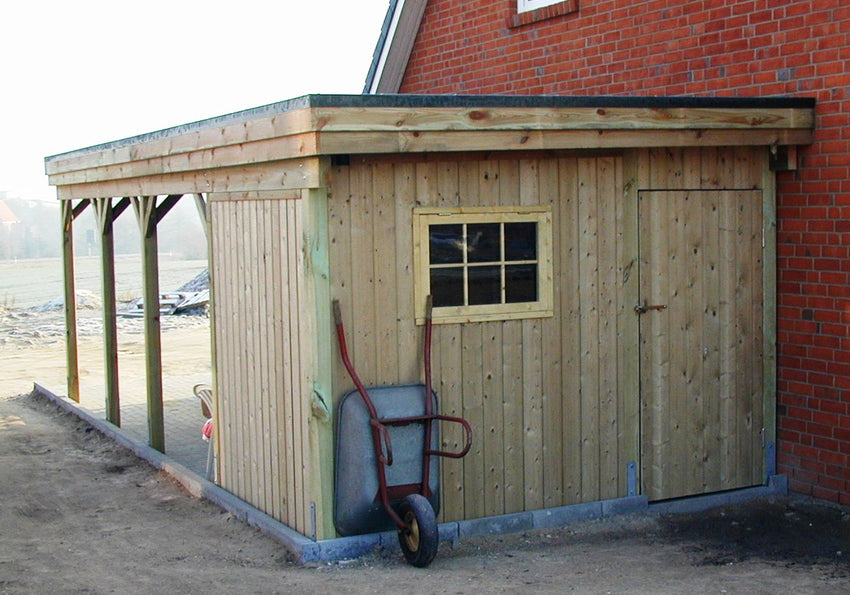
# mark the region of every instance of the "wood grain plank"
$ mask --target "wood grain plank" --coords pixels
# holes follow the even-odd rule
[[[371,233],[374,280],[375,333],[377,356],[376,382],[380,385],[397,384],[402,381],[399,377],[399,352],[398,319],[395,262],[398,256],[392,239],[397,230],[395,218],[396,213],[393,168],[392,164],[380,163],[372,166],[373,180]],[[410,382],[415,379],[405,379],[404,382]]]
[[[618,410],[618,439],[620,451],[619,462],[621,472],[618,495],[630,495],[628,481],[628,465],[634,463],[636,473],[634,489],[638,493],[640,450],[640,353],[639,318],[634,311],[634,307],[640,300],[639,273],[638,198],[639,178],[639,159],[635,152],[627,152],[620,160],[617,185],[621,197],[617,210],[618,227],[621,231],[621,237],[617,248],[619,309],[617,314],[618,350],[618,384],[620,391]]]
[[[463,459],[464,507],[465,518],[475,518],[485,516],[486,512],[484,495],[485,491],[485,431],[484,412],[483,365],[482,347],[484,334],[482,324],[460,325],[461,367],[463,398],[463,416],[470,424],[473,430],[473,442],[469,454]],[[458,176],[458,191],[460,204],[477,203],[481,194],[481,181],[480,170],[482,166],[477,162],[470,162],[459,166]]]
[[[573,157],[559,160],[559,180],[561,203],[558,228],[561,245],[558,251],[561,259],[561,272],[560,335],[563,339],[562,345],[560,390],[562,394],[562,449],[559,454],[562,458],[563,504],[572,504],[582,502],[582,420],[581,416],[582,390],[580,381],[582,356],[581,311],[581,296],[578,283],[581,278],[580,257],[581,253],[580,236],[581,223],[579,215],[579,175],[578,160]]]
[[[561,318],[562,284],[556,281],[561,277],[563,241],[559,232],[561,221],[561,182],[559,172],[559,159],[546,159],[540,163],[540,204],[549,206],[552,214],[553,236],[552,256],[555,281],[553,285],[553,317],[541,321],[541,409],[542,423],[540,439],[541,445],[541,471],[543,482],[541,494],[542,507],[553,507],[564,504],[563,439],[563,420],[562,415],[565,396],[561,381],[562,373],[562,338],[560,330]]]
[[[463,417],[463,389],[461,333],[460,325],[436,325],[434,329],[433,346],[440,353],[432,355],[433,367],[433,379],[439,383],[435,387],[440,398],[440,409],[443,414]],[[464,503],[465,493],[463,460],[446,458],[441,461],[443,496],[442,518],[446,520],[459,520],[464,518]],[[458,207],[460,200],[460,169],[464,166],[455,162],[441,162],[436,169],[436,203],[441,206]],[[441,443],[444,449],[454,452],[460,451],[464,445],[464,434],[459,424],[447,423],[441,425]]]
[[[578,263],[581,282],[579,289],[581,314],[579,323],[581,350],[580,378],[581,460],[581,497],[583,501],[594,501],[600,499],[600,457],[599,410],[600,364],[599,341],[600,308],[599,301],[599,208],[596,191],[598,183],[595,158],[578,159],[578,218],[580,227],[578,239],[579,245]]]
[[[617,265],[617,248],[620,229],[617,212],[621,200],[618,192],[617,163],[612,157],[597,158],[596,169],[596,197],[598,226],[597,251],[598,289],[598,376],[599,492],[601,498],[610,499],[618,496],[620,468],[618,430],[618,396],[620,392],[617,373],[618,361],[618,337],[617,326],[619,303]]]

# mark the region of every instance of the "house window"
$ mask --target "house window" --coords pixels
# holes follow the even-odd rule
[[[517,12],[520,13],[532,11],[541,8],[563,2],[565,0],[517,0]]]
[[[578,0],[517,0],[516,8],[516,12],[510,15],[508,19],[508,27],[511,28],[521,27],[545,20],[572,14],[577,14],[579,9],[579,4]]]
[[[414,245],[415,295],[418,324],[424,321],[425,297],[430,294],[433,300],[432,318],[435,323],[456,323],[491,320],[504,320],[552,316],[552,302],[551,210],[544,207],[486,207],[482,208],[423,208],[414,210]]]

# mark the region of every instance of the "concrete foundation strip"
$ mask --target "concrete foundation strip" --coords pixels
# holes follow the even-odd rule
[[[301,564],[320,561],[330,562],[353,558],[372,553],[382,548],[397,548],[396,531],[315,541],[304,536],[167,456],[129,436],[119,428],[104,420],[96,418],[69,399],[57,395],[36,383],[33,390],[69,414],[75,415],[101,433],[174,478],[194,497],[203,498],[222,508],[236,518],[279,542]],[[460,539],[564,526],[572,522],[643,512],[660,514],[697,512],[718,506],[731,505],[762,497],[788,494],[787,476],[777,475],[769,478],[768,485],[650,504],[645,496],[635,496],[455,522],[441,523],[439,527],[440,541],[456,542]]]

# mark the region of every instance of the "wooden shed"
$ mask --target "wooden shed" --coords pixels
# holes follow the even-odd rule
[[[218,474],[223,487],[310,538],[334,537],[334,406],[353,386],[341,364],[332,329],[331,300],[341,301],[353,362],[367,386],[415,382],[422,378],[420,323],[426,294],[434,295],[434,384],[443,413],[466,417],[474,431],[473,449],[465,459],[442,462],[442,521],[461,520],[639,495],[658,500],[763,484],[774,471],[775,357],[774,170],[794,168],[795,147],[812,142],[814,102],[807,99],[395,96],[310,96],[47,158],[46,167],[69,223],[85,200],[97,205],[106,229],[113,207],[132,204],[153,230],[159,213],[180,196],[193,194],[206,209],[210,245]],[[156,317],[151,313],[148,352],[152,362],[158,355]],[[150,366],[149,406],[156,411],[158,368]],[[440,438],[447,448],[458,448],[459,432],[448,426]]]

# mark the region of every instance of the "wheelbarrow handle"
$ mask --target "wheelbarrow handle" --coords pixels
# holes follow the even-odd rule
[[[462,426],[465,436],[465,442],[464,446],[460,451],[454,452],[450,451],[426,449],[426,455],[430,455],[458,459],[463,458],[470,451],[472,440],[472,429],[468,421],[464,418],[444,415],[434,415],[433,419],[440,421],[457,423]]]
[[[334,321],[335,325],[339,326],[342,322],[342,318],[340,305],[338,300],[334,299],[332,303],[333,307],[333,311]]]
[[[376,419],[371,419],[370,424],[374,431],[379,432],[380,436],[383,441],[386,454],[385,456],[382,452],[377,453],[380,461],[387,466],[392,466],[393,462],[393,453],[391,440],[386,426]]]

